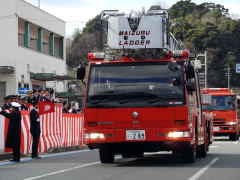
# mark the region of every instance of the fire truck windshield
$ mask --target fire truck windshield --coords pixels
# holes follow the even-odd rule
[[[110,63],[94,64],[91,66],[89,78],[88,89],[88,93],[86,101],[86,107],[147,107],[170,106],[181,106],[185,103],[182,71],[171,71],[166,64],[161,64],[156,62],[154,63]]]
[[[206,110],[232,110],[236,109],[236,97],[234,96],[230,96],[224,95],[226,96],[212,96],[211,99],[211,104],[205,105],[203,105],[203,109]]]

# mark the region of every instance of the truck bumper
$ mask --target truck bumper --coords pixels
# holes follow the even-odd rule
[[[105,146],[109,146],[113,149],[115,153],[130,152],[140,152],[138,151],[144,152],[148,152],[167,151],[181,152],[185,149],[191,145],[190,142],[182,141],[175,142],[171,141],[162,142],[156,141],[158,142],[127,142],[109,143],[96,143],[98,142],[93,143],[89,143],[86,145],[90,148],[88,149],[98,149]]]
[[[220,126],[212,128],[214,129],[213,134],[214,132],[214,136],[227,136],[231,134],[235,134],[238,133],[238,128],[235,126]]]
[[[178,129],[160,128],[156,128],[154,129],[145,129],[145,138],[142,140],[128,140],[127,141],[126,134],[127,129],[114,129],[88,130],[84,132],[85,134],[96,133],[100,133],[104,135],[104,138],[90,139],[84,139],[84,143],[87,144],[90,149],[95,149],[99,148],[103,146],[109,145],[118,151],[125,151],[128,149],[132,151],[133,149],[135,150],[140,149],[145,152],[154,152],[162,150],[167,151],[172,151],[172,150],[176,151],[184,149],[185,147],[195,143],[193,139],[193,135],[189,132],[189,137],[168,137],[169,132],[185,132],[190,130],[188,129]]]

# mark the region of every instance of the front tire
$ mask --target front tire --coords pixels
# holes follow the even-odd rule
[[[198,150],[197,151],[197,157],[206,157],[207,155],[207,153],[208,149],[206,144],[201,144],[203,145],[200,145]]]
[[[191,146],[185,149],[184,150],[182,153],[183,161],[186,163],[194,163],[196,158],[196,148],[193,146]]]
[[[235,141],[239,140],[239,135],[237,134],[230,134],[229,137],[230,140]]]
[[[102,147],[100,148],[99,149],[99,155],[101,163],[113,163],[114,161],[115,154],[113,150],[109,147]]]

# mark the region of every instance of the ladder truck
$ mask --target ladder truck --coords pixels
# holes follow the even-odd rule
[[[178,42],[170,32],[170,19],[168,15],[168,11],[157,6],[152,6],[149,11],[139,14],[127,14],[116,11],[104,11],[101,13],[102,23],[107,25],[105,31],[103,30],[107,35],[105,52],[101,52],[89,53],[88,57],[89,61],[87,68],[82,65],[78,68],[78,79],[86,81],[86,90],[84,106],[84,141],[90,149],[99,149],[100,162],[105,163],[113,163],[116,154],[120,154],[123,158],[134,157],[139,158],[143,157],[145,152],[172,151],[173,153],[181,154],[184,162],[194,163],[196,156],[203,157],[207,155],[208,148],[211,141],[211,133],[210,120],[202,111],[201,95],[198,76],[198,70],[201,66],[199,61],[192,62],[190,59],[195,56],[187,50],[181,50]]]

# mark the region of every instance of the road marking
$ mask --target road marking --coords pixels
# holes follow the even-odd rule
[[[85,152],[93,151],[95,150],[81,150],[79,151],[63,152],[62,153],[52,154],[43,155],[40,157],[44,158],[47,158],[60,156],[74,154]],[[0,166],[2,166],[12,164],[16,164],[16,162],[2,161],[4,162],[0,162]],[[30,161],[35,159],[29,158],[23,158],[22,157],[21,162],[25,162]]]
[[[62,173],[76,169],[82,168],[83,167],[87,167],[95,164],[99,164],[100,162],[101,161],[97,161],[95,162],[94,162],[78,166],[66,169],[65,169],[58,171],[57,171],[50,173],[38,176],[24,179],[22,180],[33,180],[38,179],[49,176]],[[119,159],[122,157],[120,156],[116,156],[115,159]]]
[[[212,149],[213,148],[217,148],[221,146],[211,146],[208,148]]]
[[[203,174],[215,163],[220,159],[218,158],[213,159],[208,165],[207,165],[201,169],[191,177],[187,180],[196,180],[200,178],[202,174]]]
[[[76,169],[84,167],[86,167],[96,164],[100,163],[100,161],[96,161],[98,162],[94,162],[92,163],[86,164],[79,166],[78,166],[71,168],[65,169],[58,171],[42,175],[38,176],[25,179],[22,180],[33,180],[38,179],[49,176],[57,174],[62,173]]]

